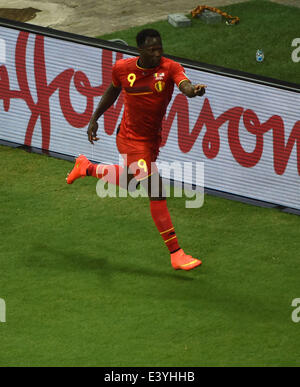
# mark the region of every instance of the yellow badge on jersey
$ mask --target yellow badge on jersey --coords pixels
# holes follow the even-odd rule
[[[155,83],[155,88],[157,92],[162,92],[164,90],[165,86],[165,82],[161,81],[159,81]]]

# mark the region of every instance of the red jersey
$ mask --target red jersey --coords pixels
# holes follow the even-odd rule
[[[113,68],[112,75],[112,82],[115,87],[122,87],[124,96],[124,109],[119,136],[130,139],[141,140],[153,140],[160,136],[161,131],[162,121],[174,90],[174,83],[179,87],[180,83],[188,79],[184,72],[183,67],[178,63],[168,58],[162,57],[160,63],[157,67],[149,69],[140,68],[137,64],[139,57],[118,60]]]

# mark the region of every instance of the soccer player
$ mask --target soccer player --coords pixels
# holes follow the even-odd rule
[[[150,209],[153,220],[162,238],[170,253],[171,263],[174,269],[190,270],[202,264],[201,260],[194,258],[183,251],[178,242],[168,209],[161,177],[155,163],[160,149],[162,121],[173,93],[175,83],[181,92],[190,98],[204,95],[206,85],[199,84],[193,85],[187,77],[182,66],[178,63],[163,56],[163,50],[161,37],[158,31],[151,29],[146,29],[139,32],[136,37],[139,56],[127,59],[118,60],[115,64],[112,71],[112,82],[103,95],[90,121],[87,132],[90,143],[100,140],[97,136],[98,125],[97,121],[109,107],[113,105],[122,91],[124,95],[124,112],[116,139],[118,150],[122,156],[127,155],[124,159],[124,167],[117,165],[93,164],[82,154],[76,159],[74,168],[67,177],[67,183],[71,184],[80,177],[93,176],[118,185],[128,187],[127,183],[133,179],[144,186],[150,200]]]

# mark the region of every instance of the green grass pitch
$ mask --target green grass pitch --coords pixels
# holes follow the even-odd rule
[[[1,206],[0,297],[5,300],[7,309],[6,322],[0,324],[0,366],[299,366],[300,352],[300,324],[292,321],[292,300],[300,296],[299,265],[299,217],[206,195],[203,207],[198,209],[185,209],[184,198],[170,198],[168,204],[180,243],[186,251],[203,259],[203,265],[191,272],[175,271],[170,264],[168,252],[151,218],[148,199],[118,198],[100,199],[96,194],[96,178],[81,179],[69,187],[65,181],[66,174],[73,166],[68,162],[1,146],[0,202]]]
[[[203,260],[203,265],[191,272],[174,271],[170,264],[169,255],[151,218],[148,199],[100,198],[96,195],[96,180],[88,177],[68,186],[64,179],[72,166],[69,162],[0,146],[0,242],[0,296],[6,303],[6,323],[0,322],[0,366],[300,366],[300,324],[292,321],[292,300],[300,297],[299,257],[300,245],[299,217],[206,195],[203,208],[186,210],[183,198],[170,198],[168,204],[180,243],[187,252]],[[291,62],[292,40],[298,38],[300,9],[259,0],[221,8],[225,11],[241,18],[239,26],[228,27],[224,24],[208,26],[197,20],[192,20],[193,28],[177,30],[166,22],[153,23],[147,26],[159,29],[164,39],[164,52],[173,55],[293,82],[300,83],[299,63]],[[141,26],[125,31],[120,31],[102,38],[122,38],[134,46],[136,33]],[[255,52],[259,47],[265,51],[265,60],[261,65],[255,62]]]

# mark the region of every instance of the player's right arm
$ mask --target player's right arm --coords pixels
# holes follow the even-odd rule
[[[88,136],[88,140],[93,144],[93,141],[98,141],[99,139],[97,136],[98,125],[97,120],[103,115],[105,111],[109,109],[110,106],[112,106],[119,96],[121,91],[121,87],[115,87],[113,83],[111,83],[104,93],[96,109],[93,114],[88,127],[87,132]]]

